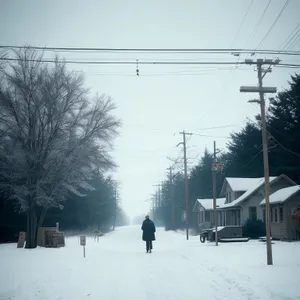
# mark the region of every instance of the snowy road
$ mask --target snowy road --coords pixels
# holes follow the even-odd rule
[[[153,254],[146,254],[144,248],[139,227],[126,227],[101,238],[99,243],[94,242],[92,238],[87,239],[86,259],[82,258],[82,249],[78,244],[78,238],[67,238],[67,247],[59,249],[42,249],[28,250],[16,249],[16,244],[0,245],[0,300],[7,300],[78,300],[84,299],[93,300],[119,300],[123,299],[134,300],[155,300],[233,299],[300,299],[299,285],[300,271],[300,243],[284,243],[278,242],[273,245],[275,266],[265,266],[265,244],[255,241],[243,243],[220,244],[219,248],[209,243],[201,244],[198,238],[194,237],[187,241],[182,233],[165,232],[158,230]]]

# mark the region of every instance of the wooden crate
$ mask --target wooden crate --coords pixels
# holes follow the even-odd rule
[[[56,232],[58,233],[53,233],[52,236],[52,246],[55,248],[64,247],[65,245],[65,240],[64,233],[62,232]]]
[[[57,232],[57,228],[55,227],[40,227],[38,230],[37,241],[37,245],[41,247],[45,247],[50,243],[49,240],[49,236],[48,238],[49,232],[53,232],[53,233]]]

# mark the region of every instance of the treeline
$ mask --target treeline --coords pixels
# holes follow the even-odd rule
[[[57,58],[53,64],[48,64],[43,61],[43,55],[29,48],[23,48],[18,51],[7,51],[4,55],[9,59],[0,61],[0,193],[0,241],[14,240],[19,230],[26,231],[26,248],[36,248],[37,228],[44,225],[54,226],[59,221],[62,229],[82,230],[89,228],[105,230],[117,223],[122,224],[128,222],[117,202],[116,184],[109,176],[116,166],[110,155],[113,141],[117,135],[121,124],[114,114],[115,105],[110,97],[105,96],[91,95],[84,85],[84,79],[82,75],[67,69],[65,63]]]
[[[92,234],[94,230],[98,230],[106,232],[114,228],[114,226],[122,226],[129,225],[130,221],[128,217],[122,208],[120,199],[117,192],[118,190],[117,184],[109,177],[105,178],[102,174],[95,175],[90,183],[96,190],[87,192],[85,196],[69,195],[64,203],[60,207],[56,207],[49,209],[43,222],[43,226],[47,226],[54,227],[58,221],[61,232],[62,231],[77,233],[81,231],[88,231]],[[0,197],[0,243],[7,242],[13,242],[17,240],[19,231],[26,231],[26,212],[19,212],[19,207],[16,201],[10,200],[6,197]]]
[[[270,176],[275,176],[284,173],[296,182],[300,183],[300,75],[293,75],[289,82],[289,88],[277,94],[275,98],[268,99],[269,104],[267,112],[267,121]],[[217,190],[218,195],[225,177],[264,177],[263,161],[262,140],[260,125],[260,117],[256,116],[254,120],[250,121],[238,132],[232,133],[228,143],[226,152],[217,154],[217,160],[224,165],[223,171],[217,175]],[[172,229],[174,224],[174,230],[185,226],[183,215],[185,209],[185,200],[184,177],[180,171],[173,180],[173,185],[170,184],[170,179],[166,177],[161,190],[161,205],[155,209],[154,215],[157,219],[164,222],[166,229]],[[206,150],[198,165],[193,168],[189,176],[189,213],[191,226],[196,226],[196,217],[192,212],[193,206],[197,198],[212,198],[212,176],[211,167],[213,160],[213,154]],[[172,202],[174,205],[174,212],[172,212]]]

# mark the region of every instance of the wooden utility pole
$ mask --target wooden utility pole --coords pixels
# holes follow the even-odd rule
[[[183,144],[184,150],[184,167],[185,185],[185,191],[186,209],[186,238],[188,241],[189,237],[189,194],[188,183],[187,164],[186,145],[186,135],[192,135],[192,133],[188,133],[184,131],[179,133],[183,135],[183,142],[179,144]]]
[[[216,194],[216,177],[218,169],[216,154],[216,141],[214,141],[214,157],[212,169],[212,174],[213,192],[213,204],[214,216],[215,234],[215,241],[217,247],[218,245],[218,218],[217,213]]]
[[[271,66],[278,64],[279,60],[274,61],[269,59],[257,59],[256,66],[257,64],[258,78],[258,87],[246,87],[244,86],[240,88],[240,92],[259,92],[260,100],[251,100],[248,102],[255,102],[260,104],[261,112],[261,127],[262,133],[263,155],[264,168],[265,188],[266,214],[266,237],[267,259],[267,265],[273,265],[272,250],[271,240],[270,223],[270,189],[269,174],[268,151],[267,130],[266,125],[265,104],[264,93],[276,93],[277,90],[276,87],[263,87],[263,77],[267,74],[265,73],[271,72]],[[265,70],[261,69],[263,65],[269,65],[269,68]],[[251,60],[244,61],[248,64],[252,64],[255,63]]]
[[[117,207],[118,209],[117,200],[117,189],[115,186],[114,190],[115,194],[115,201],[114,214],[113,229],[114,231],[115,229],[116,224],[117,212]]]
[[[155,197],[155,222],[157,218],[157,214],[158,202],[158,194],[156,190]]]
[[[159,183],[158,188],[158,207],[161,208],[162,204],[162,200],[161,197],[162,199],[161,194],[161,186]]]
[[[152,185],[158,188],[158,190],[156,190],[155,194],[155,198],[153,198],[153,221],[157,219],[157,208],[161,207],[160,206],[160,188],[161,184],[155,184],[157,185]]]
[[[270,194],[269,171],[268,154],[268,148],[267,133],[266,124],[265,105],[264,94],[261,90],[259,93],[260,97],[261,118],[262,132],[263,154],[264,169],[265,185],[266,210],[266,234],[267,256],[267,265],[273,265],[272,250],[271,240],[270,223],[270,202],[269,198]],[[258,75],[259,87],[261,88],[263,87],[262,78],[262,64],[257,64],[258,70]]]
[[[169,167],[169,177],[170,191],[169,189],[171,204],[171,215],[172,229],[175,230],[175,209],[174,198],[173,181],[172,167]]]
[[[153,216],[152,217],[154,222],[155,218],[155,199],[156,198],[152,197],[152,202],[153,206],[152,211],[153,209]]]

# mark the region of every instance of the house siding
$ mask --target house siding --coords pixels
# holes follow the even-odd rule
[[[265,198],[265,186],[263,185],[251,196],[248,199],[241,203],[241,219],[242,225],[246,222],[249,217],[249,208],[252,207],[256,207],[257,219],[263,220],[263,210],[260,205],[261,201]],[[293,185],[285,178],[280,178],[280,179],[270,184],[270,193],[272,194],[277,191],[283,188],[288,187]]]
[[[293,220],[291,216],[291,212],[292,208],[295,208],[300,206],[300,195],[298,194],[289,200],[285,203],[284,208],[287,210],[284,212],[284,216],[287,229],[287,237],[289,240],[293,240],[296,239],[296,233],[295,229],[297,228],[300,232],[300,220]]]
[[[271,219],[271,233],[273,238],[278,239],[282,239],[295,240],[296,238],[296,230],[297,228],[300,232],[300,220],[293,220],[291,216],[292,209],[300,206],[300,195],[297,195],[292,198],[286,202],[281,205],[282,204],[277,204],[271,205],[271,214],[272,212],[273,216]],[[279,210],[280,207],[284,208],[283,209],[283,222],[280,222],[279,218],[277,218],[277,223],[274,216],[275,209]]]
[[[283,207],[283,220],[284,221],[280,222],[279,215],[276,223],[274,215],[275,210],[276,208],[278,213],[280,206],[282,205],[276,204],[278,205],[271,205],[271,214],[273,214],[273,216],[270,223],[271,225],[271,236],[276,239],[284,239],[288,237],[287,221],[288,217],[287,212],[288,211],[287,207]]]
[[[228,183],[226,186],[226,192],[225,196],[226,198],[226,202],[224,203],[229,203],[233,201],[234,199],[235,201],[235,191],[234,193],[229,185]],[[229,195],[229,199],[228,197]]]

